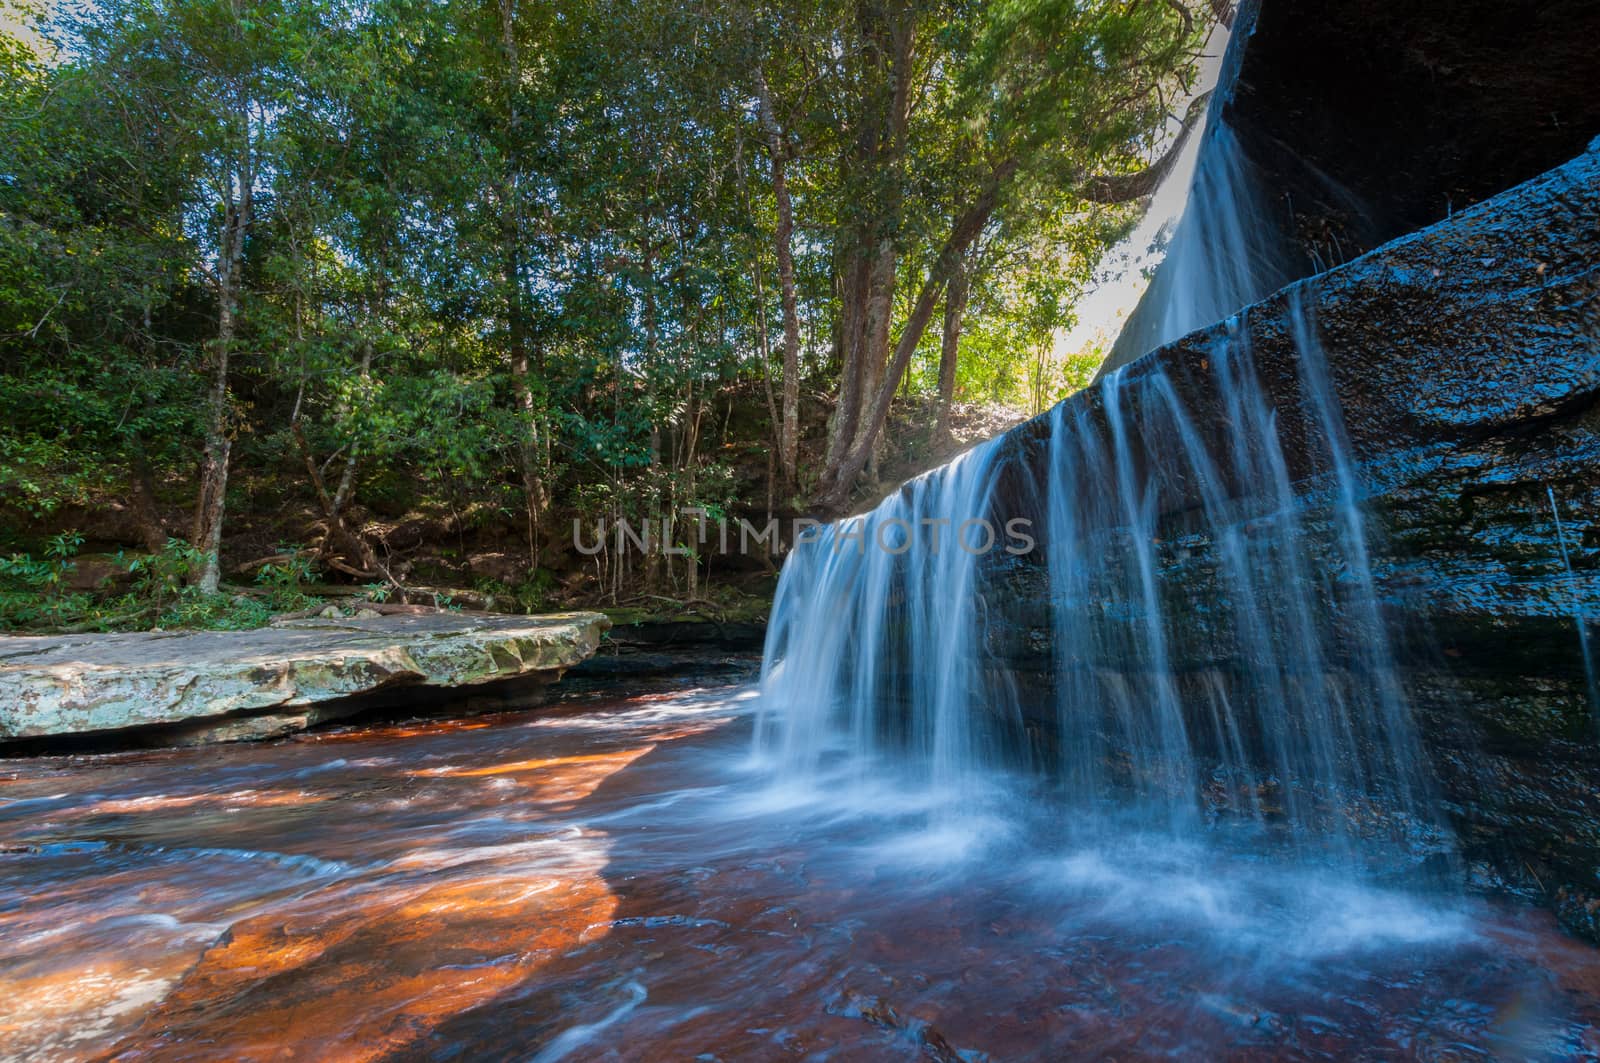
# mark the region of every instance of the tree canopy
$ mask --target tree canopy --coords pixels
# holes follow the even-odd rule
[[[681,511],[840,514],[869,492],[884,460],[949,439],[952,402],[997,402],[1035,413],[1081,383],[1092,367],[1052,351],[1099,253],[1129,226],[1170,145],[1174,110],[1188,97],[1213,5],[1172,0],[794,0],[784,4],[675,0],[110,0],[39,19],[38,34],[0,36],[0,481],[7,539],[24,546],[86,511],[114,509],[149,548],[182,538],[206,560],[193,577],[208,591],[265,547],[233,533],[300,505],[321,564],[354,579],[400,581],[387,528],[407,515],[439,516],[460,537],[491,526],[518,544],[526,577],[572,565],[570,524]],[[700,565],[666,555],[636,565],[609,554],[593,575],[601,592],[665,578],[694,585]]]

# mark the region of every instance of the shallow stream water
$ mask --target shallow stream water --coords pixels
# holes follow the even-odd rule
[[[1219,838],[1181,845],[1108,822],[1069,821],[1033,782],[998,778],[943,805],[883,771],[786,790],[750,752],[755,689],[735,686],[573,701],[540,713],[317,733],[271,744],[0,762],[0,1059],[876,1060],[1185,1059],[1600,1059],[1600,952],[1561,936],[1543,914],[1287,868],[1261,846]]]

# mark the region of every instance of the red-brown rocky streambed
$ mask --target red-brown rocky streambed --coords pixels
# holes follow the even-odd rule
[[[1175,844],[1068,821],[1027,784],[1002,782],[951,803],[929,802],[886,770],[805,793],[780,791],[750,754],[751,687],[726,687],[574,702],[539,713],[306,734],[275,743],[5,762],[0,768],[0,1054],[5,1059],[593,1060],[1219,1058],[1584,1059],[1600,1053],[1600,951],[1560,935],[1548,915],[1289,868],[1249,844]]]

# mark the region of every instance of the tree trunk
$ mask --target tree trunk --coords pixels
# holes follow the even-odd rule
[[[1011,158],[996,166],[985,189],[952,227],[951,234],[924,280],[891,354],[888,332],[900,224],[899,209],[906,184],[900,171],[905,165],[904,137],[912,93],[917,11],[891,0],[859,0],[855,9],[859,48],[859,101],[852,99],[857,131],[850,151],[841,161],[843,184],[852,209],[838,234],[840,325],[836,342],[841,365],[840,398],[814,502],[823,511],[842,512],[856,480],[874,454],[896,389],[959,261],[987,223],[1020,163]],[[1192,100],[1178,136],[1162,157],[1137,174],[1083,175],[1074,192],[1083,200],[1102,203],[1121,202],[1148,195],[1170,171],[1205,112],[1205,98]]]
[[[919,14],[911,5],[864,2],[856,7],[862,59],[859,131],[844,166],[845,187],[856,190],[855,216],[842,226],[839,243],[843,248],[840,329],[841,388],[821,481],[833,483],[850,454],[875,441],[878,433],[863,418],[866,403],[882,389],[888,364],[895,283],[899,261],[899,226],[904,194],[903,171],[912,98],[914,43]]]
[[[697,478],[696,474],[698,445],[705,402],[697,394],[692,378],[688,386],[681,467],[684,471],[685,500],[690,503],[696,503]],[[692,600],[699,596],[700,543],[698,534],[702,524],[697,520],[694,533],[694,544],[685,560],[687,596]]]
[[[386,242],[378,254],[379,269],[375,289],[367,289],[367,333],[364,337],[358,375],[364,394],[370,380],[376,345],[370,333],[381,319],[387,304],[389,265],[389,257]],[[353,494],[356,473],[359,465],[360,449],[356,440],[352,438],[332,501],[334,512],[342,515]],[[348,416],[349,412],[347,404],[342,404],[341,415]],[[299,326],[297,319],[297,336]]]
[[[901,334],[873,404],[859,431],[857,444],[844,458],[837,469],[826,470],[815,504],[823,511],[837,513],[844,511],[856,480],[868,462],[875,439],[885,423],[894,394],[951,276],[958,266],[963,255],[982,231],[998,204],[1000,192],[1016,170],[1015,161],[1008,161],[997,169],[985,191],[957,221],[925,281]]]
[[[507,281],[512,297],[508,311],[510,340],[510,369],[518,405],[526,422],[519,452],[525,500],[526,534],[530,569],[537,569],[539,562],[539,534],[546,502],[545,489],[540,462],[538,404],[533,385],[527,323],[521,297],[520,262],[514,252],[508,256]]]
[[[537,570],[539,563],[539,536],[546,500],[542,471],[538,405],[532,381],[528,317],[523,283],[521,251],[524,239],[520,194],[520,152],[523,133],[519,97],[522,79],[519,49],[515,35],[516,0],[499,0],[501,40],[505,63],[507,169],[502,182],[502,239],[504,243],[503,283],[505,287],[510,369],[517,400],[526,422],[519,452],[525,500],[526,535],[530,570]]]
[[[879,163],[886,186],[876,226],[877,238],[871,265],[864,337],[867,346],[863,375],[863,396],[873,396],[880,390],[887,372],[899,254],[898,241],[904,190],[901,171],[905,156],[910,113],[916,16],[907,6],[896,12],[883,28],[885,50],[888,56],[887,113],[884,123],[884,144]],[[872,447],[875,431],[865,423],[858,424],[855,445]],[[876,449],[868,449],[875,458]]]
[[[786,486],[792,490],[797,482],[799,424],[799,367],[800,337],[794,261],[792,251],[793,213],[786,177],[787,150],[772,107],[769,88],[758,65],[755,74],[761,120],[767,139],[772,167],[772,181],[777,213],[774,241],[779,276],[783,334],[782,415],[779,433],[779,463]]]
[[[769,454],[768,496],[772,496],[774,486],[773,482],[779,474],[776,464],[776,455],[783,450],[784,428],[772,379],[771,356],[768,333],[768,324],[765,308],[765,294],[759,253],[752,260],[752,275],[754,286],[758,347],[761,358],[764,395],[774,436],[772,450]]]
[[[898,255],[893,240],[887,236],[880,238],[870,267],[867,301],[864,316],[862,366],[862,395],[865,399],[876,394],[881,387],[888,362]],[[860,446],[868,429],[865,422],[858,421],[853,446]]]
[[[352,439],[332,502],[335,513],[342,513],[353,493],[355,476],[359,462],[359,445]],[[370,378],[373,355],[373,343],[369,336],[363,344],[363,352],[359,372],[359,378],[364,386]]]
[[[960,261],[952,273],[946,292],[939,368],[938,401],[934,438],[936,445],[945,445],[951,441],[949,424],[956,382],[960,340],[970,289],[970,267],[966,261]]]
[[[660,469],[663,451],[663,426],[661,422],[658,373],[659,359],[659,327],[655,269],[655,247],[651,230],[653,215],[647,211],[644,219],[645,229],[642,258],[643,268],[643,322],[646,338],[645,368],[647,407],[650,424],[648,449],[649,463],[648,497],[646,519],[658,521],[657,527],[663,527]],[[661,535],[651,542],[646,550],[644,579],[647,586],[653,589],[658,586],[661,563]]]
[[[851,246],[844,253],[846,264],[841,274],[839,295],[840,309],[838,332],[835,340],[840,366],[839,400],[830,423],[824,474],[842,461],[855,437],[860,411],[862,392],[863,333],[869,276],[867,259]]]
[[[1087,201],[1108,204],[1127,202],[1151,195],[1175,166],[1187,143],[1206,115],[1211,94],[1207,92],[1196,96],[1188,104],[1178,133],[1161,157],[1142,170],[1128,174],[1094,176],[1085,181],[1078,189],[1079,196]]]
[[[220,548],[231,447],[227,422],[229,385],[229,354],[235,332],[234,296],[231,279],[224,281],[218,333],[213,345],[213,377],[207,404],[207,423],[193,538],[194,546],[204,554],[199,574],[193,581],[204,594],[215,594],[220,585]]]
[[[236,168],[228,180],[237,180],[237,187],[225,186],[224,218],[215,272],[218,301],[218,329],[213,345],[212,380],[208,402],[204,452],[192,539],[194,546],[204,554],[199,574],[190,578],[203,594],[216,594],[220,584],[220,553],[231,448],[228,423],[230,355],[235,340],[242,281],[242,260],[246,234],[253,220],[254,159],[248,99],[242,87],[238,90],[235,114],[240,123],[243,141]]]
[[[869,410],[857,410],[851,414],[853,444],[847,449],[830,447],[830,457],[820,478],[814,505],[824,512],[843,513],[856,480],[872,456],[872,449],[886,421],[892,398],[940,298],[965,255],[996,209],[1001,193],[1018,170],[1018,162],[1012,158],[997,166],[982,194],[958,220],[927,277],[875,392],[876,397]],[[1080,186],[1077,193],[1086,200],[1105,203],[1122,202],[1149,194],[1173,166],[1186,141],[1205,113],[1206,99],[1203,95],[1190,102],[1180,134],[1159,160],[1135,174],[1088,177]],[[841,408],[850,383],[848,375],[841,389]],[[848,303],[840,311],[847,321],[851,313]],[[866,396],[856,395],[853,400],[859,404]]]

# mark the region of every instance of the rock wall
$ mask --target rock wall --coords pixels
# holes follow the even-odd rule
[[[1279,248],[1273,266],[1283,282],[1315,274],[1450,215],[1549,170],[1582,151],[1600,129],[1600,4],[1580,0],[1245,0],[1237,14],[1235,75],[1227,69],[1212,114],[1230,127],[1260,182],[1262,217],[1250,223],[1269,227]],[[1107,367],[1125,364],[1152,348],[1150,313],[1141,306],[1119,337]],[[1159,268],[1150,295],[1157,300],[1164,286]]]
[[[1307,535],[1332,540],[1327,468],[1308,437],[1290,306],[1296,296],[1313,309],[1366,497],[1374,570],[1417,721],[1471,873],[1483,883],[1542,898],[1576,931],[1600,941],[1600,714],[1579,632],[1600,651],[1600,148],[1533,181],[1249,308],[1235,326],[1248,332],[1255,368],[1277,411],[1279,429]],[[1250,662],[1229,659],[1230,638],[1213,627],[1217,567],[1193,486],[1177,480],[1157,499],[1162,588],[1180,686],[1223,682]],[[1048,575],[1037,552],[990,562],[988,598],[1011,622],[991,626],[991,649],[1027,692],[1028,740],[1047,746],[1056,723]],[[1225,325],[1186,337],[1128,366],[1123,382],[1161,372],[1174,382],[1207,447],[1222,455],[1233,442],[1224,402],[1206,368]],[[993,517],[1029,516],[1042,528],[1050,479],[1047,415],[1009,434]],[[1092,389],[1069,400],[1103,421],[1104,390]],[[1110,672],[1140,665],[1108,659],[1095,665]]]

